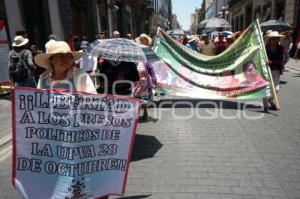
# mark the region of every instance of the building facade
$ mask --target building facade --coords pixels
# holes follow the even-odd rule
[[[262,22],[272,19],[282,20],[290,24],[296,28],[300,26],[299,13],[300,9],[299,8],[299,0],[266,0],[262,1],[246,0],[230,0],[228,8],[230,15],[230,22],[232,26],[233,31],[244,30],[251,22],[257,18]]]
[[[155,34],[159,26],[166,30],[171,28],[172,24],[172,7],[171,0],[0,0],[0,19],[6,20],[9,39],[11,41],[15,35],[15,29],[24,28],[28,33],[28,37],[32,44],[37,44],[41,49],[48,39],[48,35],[55,34],[62,40],[68,40],[70,35],[82,37],[85,36],[92,41],[99,32],[106,31],[110,37],[113,31],[118,30],[122,37],[128,33],[136,36],[142,33],[150,33]]]
[[[128,32],[135,37],[142,33],[155,35],[158,27],[167,30],[172,28],[172,5],[171,0],[0,0],[0,17],[1,23],[5,22],[5,29],[10,47],[15,34],[16,29],[26,29],[31,44],[36,44],[40,49],[44,50],[44,45],[47,41],[50,34],[55,34],[60,40],[71,41],[73,42],[75,37],[78,38],[85,36],[89,41],[93,41],[96,35],[104,31],[108,33],[108,36],[111,36],[113,31],[118,30],[123,38]],[[0,73],[7,69],[7,65],[0,66]]]

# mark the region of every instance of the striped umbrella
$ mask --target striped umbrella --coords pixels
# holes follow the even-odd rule
[[[159,58],[153,50],[145,45],[139,44],[131,40],[123,38],[118,38],[114,39],[109,39],[97,40],[91,44],[89,50],[88,50],[91,55],[99,57],[101,56],[105,59],[114,61],[135,62],[141,61],[142,62],[153,62],[159,60]]]

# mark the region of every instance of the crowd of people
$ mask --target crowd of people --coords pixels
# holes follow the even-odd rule
[[[142,121],[148,120],[147,103],[152,97],[152,88],[156,83],[156,78],[151,65],[145,62],[122,62],[110,60],[100,57],[96,57],[87,53],[90,43],[84,38],[77,41],[81,44],[74,42],[72,47],[66,41],[59,41],[55,35],[51,34],[48,41],[45,45],[45,51],[38,50],[35,44],[28,48],[29,39],[24,34],[15,36],[12,46],[13,47],[9,54],[8,61],[10,72],[10,79],[14,86],[18,86],[47,89],[65,89],[91,93],[102,93],[122,95],[126,95],[132,97],[139,98],[145,103],[141,103],[141,109],[143,110]],[[151,47],[153,39],[144,33],[134,39],[135,42]],[[17,74],[13,74],[12,70],[19,65],[23,65],[28,72],[26,77],[16,78]],[[96,40],[107,39],[107,32],[103,32],[96,36]],[[115,30],[110,38],[120,38],[120,33]],[[114,83],[119,80],[127,80],[127,82],[121,82],[115,85]],[[126,37],[132,40],[132,36],[128,33]],[[101,75],[96,77],[98,71]],[[107,78],[104,82],[103,76]]]
[[[240,36],[241,32],[237,32],[233,33],[228,31],[220,31],[216,36],[208,35],[209,34],[195,35],[190,35],[188,36],[184,35],[180,35],[177,37],[172,36],[175,39],[180,43],[188,48],[189,48],[195,51],[208,56],[214,56],[220,54],[224,51]]]
[[[141,106],[143,111],[142,120],[146,121],[148,117],[147,106],[147,101],[151,100],[153,95],[152,88],[156,86],[157,79],[150,63],[142,62],[119,62],[93,56],[87,53],[90,45],[85,36],[82,39],[76,38],[71,45],[67,42],[61,41],[53,34],[49,35],[49,40],[45,45],[44,51],[38,49],[36,45],[32,45],[28,47],[29,41],[25,31],[18,33],[13,42],[13,47],[9,54],[9,70],[25,64],[27,71],[26,75],[15,74],[10,70],[10,80],[15,86],[19,86],[48,89],[51,88],[59,88],[68,89],[92,93],[103,93],[123,95],[128,95],[134,97],[139,98],[144,102]],[[286,64],[289,58],[289,54],[292,44],[290,32],[279,33],[275,31],[267,31],[264,35],[266,50],[268,57],[268,61],[277,93],[279,89],[280,76],[284,70],[284,64]],[[208,56],[213,56],[221,54],[224,51],[241,35],[241,32],[232,33],[228,31],[218,33],[216,37],[212,37],[206,34],[189,36],[183,35],[174,38],[180,43],[191,49]],[[126,38],[149,47],[152,47],[152,38],[148,35],[143,33],[133,40],[132,34],[127,34]],[[275,109],[275,104],[273,99],[264,99],[264,104],[265,110],[269,110],[269,105]],[[251,73],[256,67],[252,62],[244,66],[248,76],[251,77]],[[107,39],[109,37],[105,31],[96,36],[97,40]],[[119,80],[129,80],[134,84],[121,83],[114,87],[114,82]],[[102,78],[95,78],[97,72],[106,76],[108,81],[107,82]],[[120,38],[120,33],[115,30],[110,38]],[[300,47],[299,43],[294,57],[296,57]],[[250,83],[245,80],[245,85]]]

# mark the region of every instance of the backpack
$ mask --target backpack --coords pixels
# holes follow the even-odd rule
[[[25,54],[25,50],[18,53],[17,52],[13,50],[12,52],[11,50],[10,60],[9,73],[9,78],[15,82],[23,82],[27,80],[28,76],[28,68],[26,62],[23,58],[24,54]]]

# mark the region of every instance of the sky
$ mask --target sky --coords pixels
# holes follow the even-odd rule
[[[195,7],[200,8],[202,3],[202,0],[172,0],[172,5],[173,13],[176,14],[180,25],[181,25],[183,30],[188,30],[190,27],[191,18],[191,14],[195,12]]]

